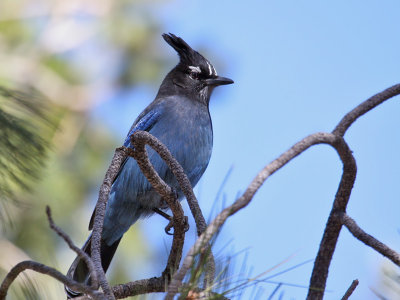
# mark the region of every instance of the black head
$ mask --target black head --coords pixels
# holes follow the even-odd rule
[[[180,62],[166,77],[160,89],[160,92],[167,92],[183,94],[201,101],[208,103],[212,91],[215,86],[230,84],[234,82],[231,79],[219,76],[218,76],[214,66],[205,58],[201,54],[194,50],[181,38],[171,34],[162,34],[165,41],[176,50],[180,58]]]

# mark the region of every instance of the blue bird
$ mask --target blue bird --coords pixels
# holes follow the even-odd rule
[[[126,147],[130,146],[130,136],[137,130],[147,131],[164,143],[183,168],[191,183],[192,187],[196,185],[206,169],[212,152],[213,136],[212,124],[209,109],[209,101],[213,90],[216,86],[234,83],[231,79],[219,76],[211,63],[199,53],[191,48],[183,39],[172,34],[162,34],[164,40],[178,52],[180,63],[170,71],[162,82],[155,100],[140,114],[131,127],[124,143]],[[167,209],[159,194],[155,191],[142,173],[136,161],[130,157],[125,160],[112,186],[106,209],[101,242],[102,269],[107,270],[123,235],[138,219],[152,215],[156,209]],[[184,197],[174,176],[165,163],[154,150],[150,149],[148,153],[151,162],[162,179],[177,191],[180,200]],[[89,272],[85,263],[77,256],[66,275],[79,282],[88,284],[90,280]],[[90,255],[91,235],[81,249]],[[66,287],[68,298],[76,297],[81,294]],[[92,230],[93,215],[88,229]]]

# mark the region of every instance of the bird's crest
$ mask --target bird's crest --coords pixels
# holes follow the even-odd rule
[[[162,35],[165,41],[172,47],[176,50],[182,60],[189,62],[195,59],[195,57],[200,54],[198,53],[194,50],[181,38],[176,36],[176,35],[170,33],[168,34],[164,34]]]
[[[195,72],[200,73],[202,69],[204,69],[204,73],[210,76],[217,76],[217,73],[215,69],[212,64],[199,53],[191,48],[183,39],[171,33],[167,34],[163,34],[162,36],[167,43],[176,50],[180,58],[181,63],[186,66],[188,66],[191,71]]]

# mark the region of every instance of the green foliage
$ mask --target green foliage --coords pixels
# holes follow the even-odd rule
[[[157,46],[160,42],[160,23],[147,6],[149,2],[144,0],[102,1],[79,1],[70,6],[63,0],[46,1],[26,0],[0,0],[0,56],[2,63],[0,70],[0,86],[17,88],[0,88],[0,213],[3,217],[1,226],[5,225],[6,220],[12,220],[14,225],[1,233],[0,240],[14,246],[0,251],[0,279],[16,263],[25,259],[31,259],[56,267],[62,271],[67,269],[74,256],[62,240],[49,229],[45,214],[45,205],[52,207],[54,221],[67,232],[78,246],[86,239],[88,223],[100,185],[114,149],[122,141],[115,140],[106,125],[91,118],[92,112],[104,98],[102,92],[118,94],[123,89],[145,83],[150,84],[161,77],[163,64],[167,60],[160,53]],[[109,274],[112,282],[121,282],[132,279],[133,264],[126,263],[133,257],[151,256],[137,226],[128,232],[113,264],[117,272]],[[8,299],[60,299],[64,298],[62,285],[51,279],[38,276],[29,272],[30,282],[20,281],[13,285]],[[31,85],[36,90],[20,88]]]
[[[51,143],[50,141],[57,127],[58,119],[55,112],[56,109],[46,100],[34,90],[30,89],[25,91],[15,90],[0,86],[0,199],[0,221],[6,221],[8,215],[8,211],[5,206],[5,201],[13,199],[15,194],[21,190],[29,190],[32,186],[32,182],[38,178],[41,171]]]

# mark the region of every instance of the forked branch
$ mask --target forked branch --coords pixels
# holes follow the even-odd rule
[[[183,262],[181,267],[174,276],[172,281],[168,289],[168,293],[165,299],[172,299],[182,285],[183,278],[193,263],[195,255],[202,251],[205,244],[209,242],[212,237],[219,229],[229,217],[248,204],[252,199],[255,194],[267,178],[286,164],[292,159],[313,145],[323,143],[329,144],[336,149],[343,164],[343,173],[339,186],[320,246],[314,265],[313,272],[311,278],[309,291],[307,299],[322,299],[324,293],[329,267],[336,245],[342,225],[341,221],[337,214],[346,212],[346,209],[354,183],[357,169],[355,160],[349,147],[343,138],[346,131],[356,119],[393,96],[400,94],[400,84],[397,84],[370,98],[358,106],[350,112],[341,120],[332,133],[317,133],[309,136],[299,142],[279,157],[264,168],[254,179],[250,184],[244,194],[231,205],[222,211],[211,223],[203,234],[198,239],[189,251]]]
[[[381,254],[389,259],[395,264],[400,267],[400,254],[364,231],[363,231],[351,217],[344,213],[339,213],[339,217],[342,223],[350,232],[353,236],[368,246],[372,248]]]
[[[134,150],[122,147],[117,149],[105,177],[99,193],[99,197],[95,210],[92,238],[92,257],[90,258],[73,244],[69,237],[56,226],[52,220],[50,210],[47,211],[51,228],[57,232],[79,256],[85,260],[92,274],[93,286],[86,286],[74,281],[52,268],[33,261],[25,261],[18,264],[7,274],[0,287],[0,300],[5,299],[9,286],[22,271],[29,269],[51,276],[73,289],[86,294],[79,299],[113,299],[154,292],[163,292],[171,278],[166,299],[172,299],[182,285],[183,278],[193,263],[195,255],[207,251],[212,236],[218,231],[228,218],[246,206],[253,198],[255,194],[267,178],[310,147],[317,144],[328,144],[336,150],[343,164],[343,172],[314,265],[307,299],[322,299],[324,294],[328,271],[342,226],[345,225],[355,237],[393,261],[396,265],[400,265],[400,255],[396,252],[363,231],[346,213],[346,209],[354,183],[357,169],[355,161],[349,146],[343,138],[347,130],[359,117],[390,98],[400,94],[400,84],[397,84],[370,98],[348,113],[338,124],[332,133],[315,133],[303,139],[265,167],[258,173],[241,197],[236,200],[233,204],[226,208],[207,226],[189,181],[182,168],[165,146],[149,133],[140,131],[133,134],[132,139]],[[129,156],[135,157],[142,171],[154,188],[163,198],[172,210],[174,221],[174,238],[166,268],[161,276],[118,285],[111,288],[101,267],[100,248],[100,241],[106,206],[112,184],[123,162]],[[186,256],[180,268],[175,272],[178,267],[181,258],[184,239],[184,217],[182,208],[173,190],[159,176],[155,171],[148,158],[145,146],[146,144],[155,149],[166,163],[176,177],[181,189],[186,197],[195,220],[199,237]],[[358,282],[354,281],[345,296],[351,294]],[[99,284],[103,292],[96,291]]]
[[[329,268],[337,242],[342,227],[342,223],[337,214],[346,213],[346,209],[354,182],[356,174],[356,167],[355,163],[344,165],[342,177],[335,198],[334,203],[327,222],[314,265],[311,277],[307,299],[312,300],[322,299],[324,294]],[[361,116],[385,101],[395,96],[400,94],[400,83],[393,86],[373,96],[362,103],[345,115],[335,128],[332,133],[337,136],[343,137],[349,127]]]
[[[98,288],[97,280],[93,262],[86,253],[85,253],[75,245],[73,243],[67,234],[62,231],[53,221],[50,208],[47,205],[46,211],[50,227],[60,236],[61,236],[71,249],[87,263],[89,268],[95,276],[91,286],[87,286],[77,282],[66,276],[55,269],[37,262],[31,261],[24,261],[19,263],[10,270],[3,281],[0,287],[0,300],[5,299],[10,286],[20,273],[26,270],[32,270],[52,277],[77,291],[90,295],[91,299],[106,300],[105,296],[97,290]]]
[[[225,222],[227,218],[246,206],[253,198],[255,194],[269,176],[270,176],[285,165],[294,158],[312,146],[318,144],[328,144],[335,148],[337,151],[344,164],[349,159],[351,160],[352,156],[351,152],[347,145],[342,138],[330,133],[315,133],[305,138],[297,143],[279,157],[266,166],[263,170],[260,171],[250,184],[242,196],[236,200],[233,204],[226,208],[212,221],[203,234],[199,237],[186,256],[181,267],[174,276],[168,289],[168,293],[165,299],[173,299],[174,295],[178,292],[182,284],[183,279],[193,262],[195,255],[203,251],[204,245],[210,241],[213,236]]]

